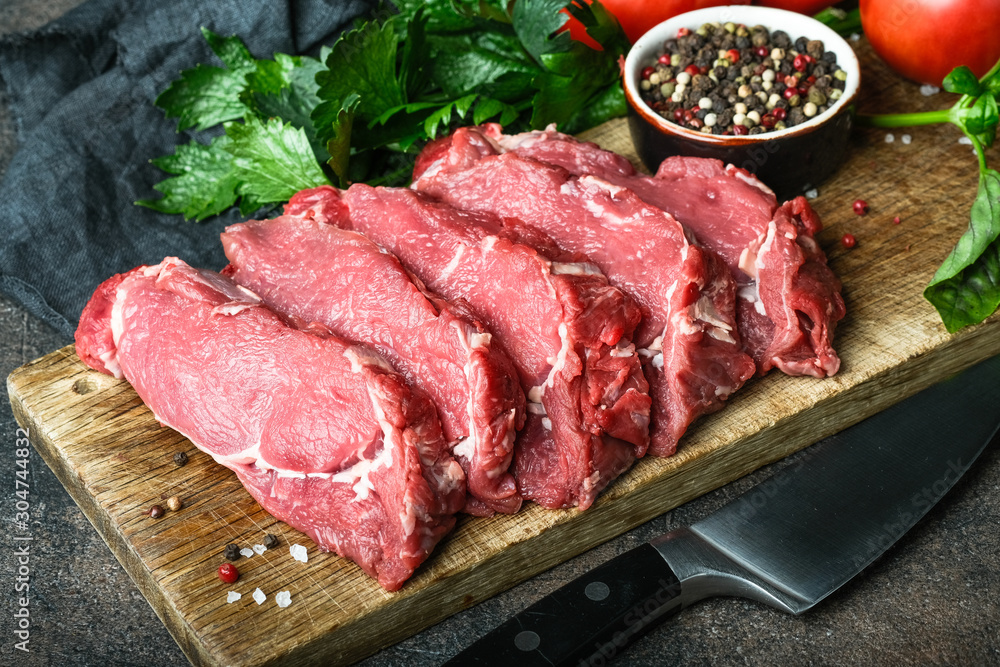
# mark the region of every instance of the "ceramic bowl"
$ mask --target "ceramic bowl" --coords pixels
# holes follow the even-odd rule
[[[628,108],[630,130],[638,155],[653,173],[665,158],[675,155],[715,158],[750,171],[782,197],[793,196],[819,184],[837,170],[845,158],[860,84],[860,68],[856,55],[847,41],[825,25],[807,16],[783,10],[754,6],[723,6],[698,10],[679,15],[652,28],[635,43],[625,61],[623,76]],[[705,134],[670,122],[658,114],[643,101],[640,92],[641,71],[663,53],[663,44],[683,27],[696,31],[701,25],[711,22],[766,26],[771,31],[784,30],[793,41],[800,37],[823,40],[826,50],[836,54],[838,66],[847,74],[843,95],[829,109],[806,122],[786,129],[753,135],[731,136]]]

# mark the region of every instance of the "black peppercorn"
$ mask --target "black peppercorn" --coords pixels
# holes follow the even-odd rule
[[[183,452],[178,452],[173,455],[173,460],[175,464],[179,467],[186,465],[189,459],[186,453],[182,451]]]
[[[226,545],[224,549],[224,556],[227,560],[232,561],[238,560],[241,556],[239,547],[235,544],[231,543]]]
[[[779,30],[772,33],[771,38],[772,43],[778,48],[787,49],[793,45],[788,34],[783,31]]]
[[[807,54],[818,60],[822,58],[825,50],[823,42],[819,40],[812,40],[808,41],[805,49]]]
[[[275,548],[278,544],[278,540],[276,536],[272,534],[267,534],[264,539],[263,545],[269,549]]]

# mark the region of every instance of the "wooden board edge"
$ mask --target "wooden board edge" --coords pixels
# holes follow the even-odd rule
[[[630,511],[622,516],[612,493],[602,496],[592,509],[557,523],[531,539],[519,542],[460,573],[436,580],[428,586],[397,601],[394,607],[381,607],[310,642],[297,646],[284,656],[264,656],[250,664],[330,664],[331,660],[350,662],[363,658],[631,529],[683,503],[782,458],[846,426],[823,418],[839,403],[861,406],[851,423],[871,415],[953,373],[1000,352],[1000,342],[989,323],[951,337],[944,345],[899,363],[853,387],[851,392],[837,393],[807,409],[806,418],[816,417],[818,428],[806,436],[791,426],[799,419],[784,419],[736,443],[713,449],[691,461],[680,473],[665,475],[634,490]],[[6,380],[12,408],[19,424],[28,429],[33,445],[98,531],[193,665],[227,664],[231,657],[211,654],[164,595],[136,553],[112,525],[105,511],[83,486],[57,447],[44,436],[22,395],[32,371],[56,354],[71,350],[67,347],[14,371]],[[711,485],[675,485],[676,478],[706,473]],[[906,389],[889,393],[883,389],[896,384]],[[407,615],[418,620],[408,624],[398,622]],[[733,446],[742,450],[742,455],[732,456]],[[344,649],[344,638],[349,636],[351,645]]]
[[[100,506],[95,497],[86,490],[68,462],[62,457],[57,446],[47,438],[28,405],[24,402],[19,381],[20,377],[33,366],[43,362],[48,357],[42,357],[13,371],[7,378],[7,390],[13,414],[18,424],[28,432],[29,441],[95,529],[144,596],[147,602],[191,663],[199,667],[210,667],[218,664],[198,640],[196,635],[173,606],[168,601],[141,560],[122,535],[115,530],[106,511]]]

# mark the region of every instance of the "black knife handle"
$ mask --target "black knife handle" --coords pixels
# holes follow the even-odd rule
[[[604,665],[659,620],[679,611],[680,583],[659,552],[648,543],[617,557],[558,589],[503,624],[445,664],[455,666],[478,665],[514,665],[529,667],[535,665],[572,665],[577,667]]]

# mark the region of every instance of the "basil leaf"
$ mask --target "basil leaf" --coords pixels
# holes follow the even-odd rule
[[[980,322],[994,312],[1000,304],[1000,195],[1000,173],[990,168],[981,173],[977,197],[972,207],[969,227],[936,273],[924,292],[924,296],[935,306],[949,332],[954,332],[965,326]]]
[[[1000,94],[1000,61],[999,59],[980,82],[984,89],[994,95]]]
[[[1000,116],[995,98],[989,94],[984,94],[978,98],[971,108],[967,109],[962,115],[963,124],[970,133],[978,135],[995,133]]]
[[[967,66],[963,65],[952,70],[945,78],[942,84],[943,89],[948,92],[975,97],[980,95],[982,91],[982,87],[978,79]]]

